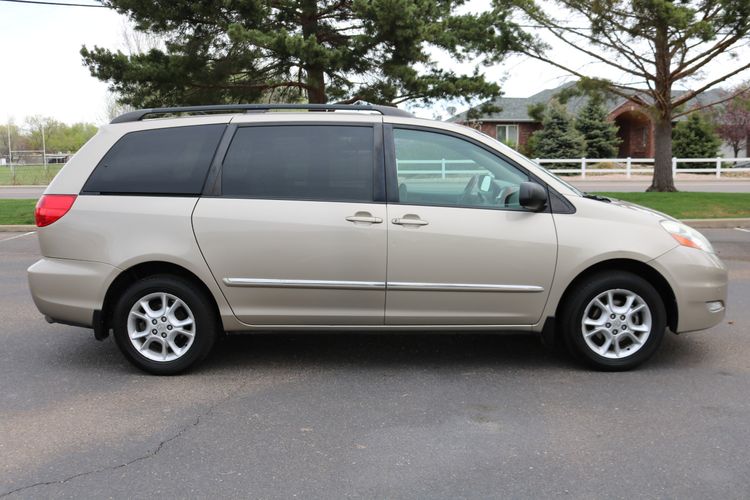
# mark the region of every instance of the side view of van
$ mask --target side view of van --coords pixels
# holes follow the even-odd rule
[[[727,270],[704,235],[670,217],[638,206],[582,193],[510,148],[469,127],[417,118],[397,108],[366,105],[232,105],[140,110],[124,114],[102,128],[62,169],[39,200],[35,213],[42,258],[27,270],[34,303],[49,322],[92,328],[100,341],[111,334],[124,355],[137,366],[154,374],[175,374],[206,358],[218,336],[228,332],[283,330],[458,331],[527,332],[563,342],[578,359],[599,370],[625,370],[639,365],[656,351],[667,329],[677,333],[709,328],[723,319],[727,293]]]

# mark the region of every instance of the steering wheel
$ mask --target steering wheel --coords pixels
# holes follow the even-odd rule
[[[520,186],[511,185],[506,187],[502,189],[496,198],[500,205],[504,207],[510,206],[511,202],[510,200],[512,196],[517,194],[520,190]]]

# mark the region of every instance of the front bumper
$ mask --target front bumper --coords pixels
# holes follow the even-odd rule
[[[49,258],[43,258],[28,268],[28,279],[32,297],[36,306],[41,313],[53,321],[87,327],[93,327],[94,311],[101,310],[104,297],[109,285],[117,274],[118,269],[107,264],[96,262]]]
[[[721,322],[725,314],[728,284],[728,275],[727,268],[717,256],[703,251],[683,246],[679,246],[650,262],[670,283],[677,303],[678,317],[676,333],[680,333],[709,328]],[[718,307],[717,302],[722,304]]]

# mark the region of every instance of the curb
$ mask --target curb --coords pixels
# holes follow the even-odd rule
[[[32,232],[37,230],[36,225],[0,225],[0,232]]]
[[[715,219],[681,219],[681,222],[695,228],[733,228],[743,226],[750,227],[750,218],[719,218]]]

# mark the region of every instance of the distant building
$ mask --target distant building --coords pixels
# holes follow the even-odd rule
[[[471,120],[471,124],[486,134],[503,142],[520,147],[524,146],[533,132],[542,128],[542,124],[528,115],[528,107],[533,104],[547,103],[563,90],[575,84],[568,83],[556,88],[544,90],[527,98],[501,97],[492,102],[496,107],[501,108],[499,112],[480,115],[476,120]],[[643,108],[650,101],[650,97],[644,94],[638,94],[633,97],[642,105],[619,96],[612,96],[606,99],[604,104],[608,111],[608,119],[619,126],[618,134],[622,140],[618,157],[647,158],[654,156],[654,128],[651,118]],[[719,100],[718,90],[706,92],[691,100],[686,104],[687,108]],[[587,103],[588,96],[571,97],[567,102],[568,112],[574,115]],[[467,111],[451,117],[448,121],[467,124]],[[674,91],[673,96],[680,95],[686,91]],[[685,118],[681,116],[676,122]]]

